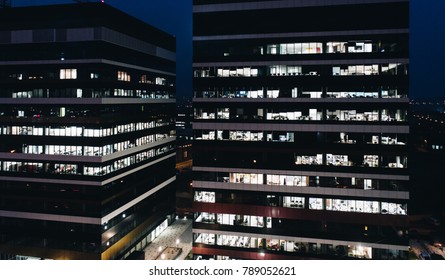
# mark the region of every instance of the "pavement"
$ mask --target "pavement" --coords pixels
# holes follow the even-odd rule
[[[178,247],[182,249],[181,254],[175,259],[180,260],[184,260],[189,253],[192,249],[192,220],[190,219],[185,220],[181,218],[176,220],[159,235],[154,241],[144,248],[145,256],[145,260],[156,260],[167,247],[171,247],[175,248]],[[177,240],[180,242],[177,245]]]

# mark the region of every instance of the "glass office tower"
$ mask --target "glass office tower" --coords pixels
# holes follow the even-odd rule
[[[408,189],[408,127],[409,1],[387,0],[276,1],[194,0],[193,12],[194,78],[194,195],[193,252],[198,259],[408,259],[407,219],[409,194]]]
[[[2,259],[42,258],[47,259],[120,259],[143,247],[154,238],[171,222],[174,208],[175,156],[175,38],[106,4],[98,3],[80,4],[0,9],[0,253]]]

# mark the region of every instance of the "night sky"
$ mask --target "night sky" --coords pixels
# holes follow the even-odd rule
[[[445,0],[411,0],[410,50],[411,54],[410,69],[410,97],[415,99],[427,97],[440,97],[445,98]],[[192,0],[105,0],[106,3],[165,31],[176,36],[177,40],[177,89],[178,99],[182,96],[192,96],[191,82],[192,72],[191,68],[192,60]],[[12,0],[14,6],[42,5],[49,4],[71,3],[75,1],[65,0]],[[378,20],[378,14],[375,19]]]

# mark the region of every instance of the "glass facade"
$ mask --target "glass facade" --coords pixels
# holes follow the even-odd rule
[[[409,37],[409,1],[374,1],[365,5],[355,0],[343,5],[324,5],[315,1],[303,4],[266,2],[264,7],[248,1],[219,1],[230,5],[206,5],[210,1],[194,0],[194,60],[193,64],[194,118],[194,224],[194,252],[197,259],[260,259],[267,253],[267,259],[311,258],[332,259],[404,259],[408,257],[407,217],[409,209],[408,107]],[[379,11],[379,20],[372,16],[371,11]],[[217,24],[230,20],[230,25]],[[295,24],[295,17],[303,24]]]
[[[176,143],[175,122],[175,99],[176,85],[175,38],[102,3],[16,8],[1,11],[12,15],[0,19],[0,109],[0,256],[23,255],[47,259],[123,259],[135,250],[140,250],[155,238],[172,222],[174,214],[175,156]],[[45,26],[44,31],[35,26]]]

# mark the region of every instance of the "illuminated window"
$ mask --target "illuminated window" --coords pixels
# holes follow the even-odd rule
[[[382,202],[381,205],[381,212],[382,214],[399,215],[407,215],[407,206],[406,204],[390,203],[386,202]]]
[[[117,77],[118,75],[118,81],[125,81],[130,82],[131,80],[131,76],[126,72],[122,71],[118,71]]]
[[[349,161],[348,160],[348,156],[346,155],[341,155],[327,154],[326,157],[326,161],[327,165],[342,166],[349,166],[353,164]]]
[[[156,76],[155,83],[157,85],[166,85],[167,82],[165,78],[157,77]]]
[[[364,155],[363,166],[368,167],[378,167],[379,165],[379,159],[378,155]]]
[[[60,79],[77,79],[77,69],[61,69],[60,72]]]
[[[215,192],[197,191],[196,190],[194,200],[198,202],[215,203]]]
[[[196,243],[200,243],[204,244],[213,245],[215,244],[215,235],[213,234],[201,233],[203,234],[199,234],[195,241]]]
[[[148,76],[146,75],[142,75],[139,82],[142,83],[147,83],[152,84],[152,82]]]
[[[323,199],[321,198],[309,198],[309,209],[316,210],[322,210],[323,208]]]
[[[297,208],[304,208],[305,206],[305,198],[303,197],[283,196],[283,205],[284,207]]]
[[[218,108],[217,111],[217,118],[220,119],[229,119],[230,113],[230,112],[229,108]]]
[[[321,165],[322,163],[322,154],[316,154],[318,155],[310,156],[295,156],[295,164],[298,165]]]
[[[263,184],[263,174],[245,173],[230,173],[230,182],[233,183],[252,184]]]

